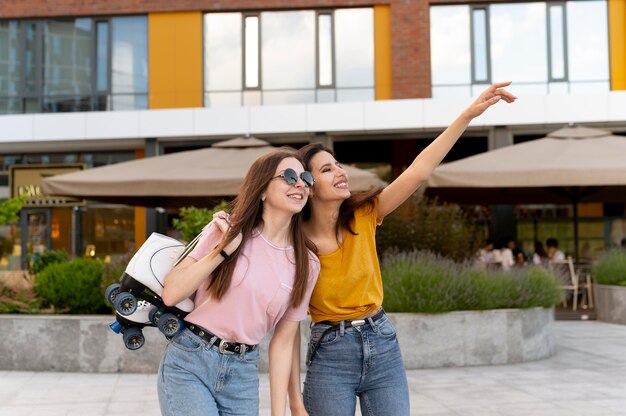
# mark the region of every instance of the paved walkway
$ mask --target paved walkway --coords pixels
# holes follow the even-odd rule
[[[536,362],[513,365],[408,371],[411,393],[412,415],[465,416],[576,416],[580,415],[601,416],[626,415],[626,326],[612,325],[594,321],[557,321],[555,325],[558,349],[554,357]],[[0,371],[0,416],[40,416],[159,415],[155,384],[155,375],[119,374],[91,374]],[[269,415],[269,390],[267,373],[261,376],[261,416]]]

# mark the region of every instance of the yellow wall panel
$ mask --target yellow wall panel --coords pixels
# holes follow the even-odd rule
[[[611,79],[611,90],[626,90],[626,0],[608,0],[609,23],[610,67]]]
[[[137,250],[145,242],[146,238],[146,209],[143,207],[134,207],[134,224],[135,246]],[[145,153],[144,149],[135,149],[135,159],[141,159],[144,157]]]
[[[168,108],[202,107],[203,103],[202,50],[202,12],[179,12],[177,13],[152,13],[148,15],[149,30],[148,39],[149,69],[149,109]]]
[[[374,8],[374,42],[375,60],[374,64],[375,68],[375,100],[381,100],[392,99],[392,75],[391,52],[391,17],[389,5],[376,5]]]

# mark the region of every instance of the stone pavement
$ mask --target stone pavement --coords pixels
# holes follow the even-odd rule
[[[580,415],[599,416],[626,415],[626,326],[613,325],[594,321],[557,321],[555,325],[557,353],[551,358],[535,362],[511,365],[420,370],[407,371],[411,393],[411,415],[466,416],[576,416]],[[137,416],[159,415],[154,374],[100,374],[0,371],[0,416],[70,416],[130,415]],[[261,375],[261,416],[269,415],[269,390],[267,373]]]

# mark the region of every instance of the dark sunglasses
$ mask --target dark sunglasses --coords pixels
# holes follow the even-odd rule
[[[309,171],[304,171],[298,175],[294,169],[288,168],[284,172],[277,176],[270,178],[273,179],[280,178],[284,179],[287,184],[294,185],[298,182],[298,178],[302,179],[302,180],[306,187],[311,187],[315,183],[314,179],[312,175]]]

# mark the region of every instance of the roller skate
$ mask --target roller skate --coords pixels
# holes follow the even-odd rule
[[[153,233],[132,258],[122,276],[119,284],[110,285],[106,290],[105,298],[116,309],[116,321],[111,324],[111,329],[124,335],[124,343],[128,349],[138,349],[144,344],[138,341],[141,329],[146,326],[156,326],[168,339],[184,327],[183,318],[193,310],[194,304],[191,299],[186,299],[174,306],[168,306],[164,304],[161,297],[165,276],[174,266],[186,247],[176,239]],[[147,305],[142,304],[142,308],[137,307],[142,299]]]

